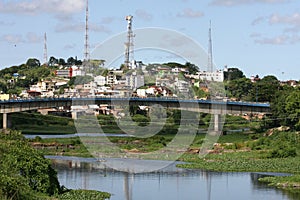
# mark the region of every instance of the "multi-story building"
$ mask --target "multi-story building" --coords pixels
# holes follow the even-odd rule
[[[224,80],[224,71],[222,70],[216,70],[218,71],[210,72],[204,71],[200,71],[195,74],[191,75],[185,75],[187,78],[199,80],[208,81],[223,82]]]
[[[127,86],[131,89],[136,89],[142,86],[144,86],[144,76],[142,75],[137,75],[136,73],[132,73],[132,74],[126,76],[126,86]]]

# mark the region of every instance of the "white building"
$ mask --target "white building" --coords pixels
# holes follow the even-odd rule
[[[76,65],[73,66],[69,69],[71,69],[71,77],[80,76],[84,76],[85,74],[83,70],[81,70],[79,66],[74,66]]]
[[[131,89],[136,89],[142,86],[144,86],[144,76],[142,75],[136,75],[136,73],[132,73],[134,74],[128,75],[126,77],[126,86],[127,86]]]
[[[198,79],[206,81],[208,81],[223,82],[224,80],[224,72],[221,70],[217,70],[219,71],[211,72],[201,71],[197,73]]]
[[[94,82],[99,86],[104,86],[106,83],[106,77],[100,75],[95,77],[94,78]]]

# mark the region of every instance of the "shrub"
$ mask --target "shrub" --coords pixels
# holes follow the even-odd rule
[[[94,191],[88,190],[72,190],[70,191],[65,193],[59,196],[59,200],[94,200],[96,199],[99,200],[109,199],[111,195],[109,193],[103,192]]]
[[[280,158],[295,157],[297,156],[296,149],[297,148],[293,147],[282,146],[272,150],[269,155],[268,158]]]

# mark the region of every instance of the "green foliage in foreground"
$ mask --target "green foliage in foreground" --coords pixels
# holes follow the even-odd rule
[[[0,198],[7,199],[20,199],[25,200],[40,199],[39,194],[52,195],[60,193],[60,186],[57,177],[56,171],[51,166],[51,162],[43,157],[41,153],[31,147],[20,133],[12,131],[8,134],[2,133],[0,135]]]
[[[0,133],[0,199],[7,200],[66,200],[70,199],[74,200],[91,199],[97,199],[102,200],[110,198],[110,194],[103,192],[84,190],[68,190],[70,191],[63,190],[58,181],[56,171],[51,166],[51,161],[44,158],[43,154],[30,146],[29,142],[22,136],[20,132],[15,131],[11,131],[8,133]],[[72,145],[78,145],[78,139],[72,139]],[[39,139],[40,142],[43,139]]]
[[[88,190],[72,190],[59,196],[58,200],[102,200],[109,199],[111,195],[109,193],[103,192],[94,191]]]

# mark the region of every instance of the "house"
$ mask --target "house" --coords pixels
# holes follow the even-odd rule
[[[10,95],[8,94],[0,94],[0,99],[1,101],[5,100],[9,100],[10,99]]]
[[[106,83],[106,77],[100,75],[95,77],[94,76],[94,81],[97,85],[98,86],[104,86]]]

